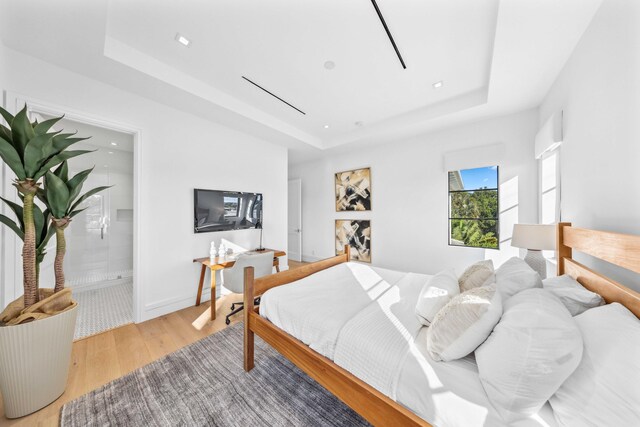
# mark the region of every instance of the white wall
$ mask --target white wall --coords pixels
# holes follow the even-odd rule
[[[640,69],[640,2],[626,0],[605,0],[577,47],[540,107],[540,125],[556,111],[564,110],[564,141],[561,147],[561,218],[577,226],[625,233],[640,234]],[[616,271],[603,262],[595,267],[640,290],[640,275]],[[592,260],[582,258],[588,265]]]
[[[289,166],[289,177],[302,179],[303,259],[308,260],[334,256],[334,219],[372,219],[372,261],[373,265],[408,271],[434,273],[448,267],[463,268],[475,261],[485,258],[496,258],[498,263],[508,256],[517,255],[518,251],[510,247],[508,240],[502,244],[500,251],[448,246],[447,205],[448,176],[443,166],[443,154],[450,152],[503,142],[506,150],[500,163],[501,209],[501,240],[510,237],[514,222],[535,222],[537,214],[537,171],[533,153],[533,143],[538,121],[537,110],[526,112],[472,124],[391,144],[329,155],[321,160]],[[333,173],[367,166],[372,168],[372,212],[335,213]]]
[[[258,232],[251,230],[193,235],[193,187],[259,192],[264,193],[265,203],[264,244],[270,247],[286,249],[287,159],[286,149],[120,90],[0,46],[0,63],[10,64],[0,76],[0,89],[45,102],[58,105],[96,117],[140,129],[140,154],[141,162],[139,211],[142,219],[140,225],[138,286],[141,290],[139,308],[140,320],[147,319],[191,305],[195,302],[199,267],[191,263],[193,258],[208,255],[209,241],[225,238],[250,248],[258,245]],[[5,304],[21,292],[20,273],[6,280],[9,275],[5,270],[4,279]],[[9,239],[6,232],[3,236],[4,247]],[[2,188],[6,190],[8,185],[5,181]]]

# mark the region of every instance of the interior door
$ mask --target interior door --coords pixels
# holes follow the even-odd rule
[[[288,181],[288,258],[295,261],[302,261],[302,231],[301,194],[301,180],[298,179]]]

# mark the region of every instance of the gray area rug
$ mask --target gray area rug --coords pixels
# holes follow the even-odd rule
[[[243,371],[243,324],[236,324],[179,350],[64,405],[61,411],[61,427],[88,426],[345,426],[369,426],[367,422],[256,336],[255,367],[249,374]]]

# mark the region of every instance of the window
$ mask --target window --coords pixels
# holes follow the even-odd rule
[[[559,149],[554,150],[546,153],[539,159],[540,170],[539,172],[540,180],[539,207],[540,205],[539,219],[541,224],[552,224],[560,221],[560,196]]]
[[[498,166],[478,168],[448,172],[449,184],[449,245],[499,249],[499,225]]]
[[[553,224],[560,221],[560,149],[556,148],[543,154],[539,159],[539,222],[542,224]],[[552,259],[556,256],[554,251],[543,251],[543,256],[548,259]]]

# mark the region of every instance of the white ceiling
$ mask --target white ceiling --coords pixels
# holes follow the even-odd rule
[[[83,150],[91,150],[92,152],[74,158],[69,161],[70,172],[74,173],[89,168],[95,168],[94,173],[100,174],[117,172],[123,174],[133,174],[133,135],[63,118],[54,125],[53,130],[69,133],[77,133],[77,137],[86,137],[90,138],[74,145],[72,149]],[[35,112],[43,119],[49,119],[54,117],[49,115]]]
[[[133,153],[133,146],[134,142],[132,134],[125,133],[105,128],[63,118],[54,125],[53,130],[58,131],[62,131],[65,133],[76,133],[78,137],[90,138],[83,142],[84,145],[90,145],[93,147],[110,151],[123,151]],[[40,117],[45,120],[53,118],[53,116],[35,111],[35,113]]]
[[[403,69],[369,0],[327,0],[321,1],[273,0],[268,2],[257,0],[146,0],[64,0],[53,2],[42,0],[5,0],[1,6],[0,34],[5,45],[106,82],[193,113],[289,147],[292,161],[301,161],[340,146],[374,144],[483,118],[537,107],[562,68],[602,1],[598,0],[377,0],[408,68]],[[241,79],[244,75],[306,113],[302,114]],[[174,40],[178,32],[193,41],[187,49]],[[333,60],[335,68],[328,71],[322,64]],[[434,90],[432,83],[443,80],[444,86]]]

